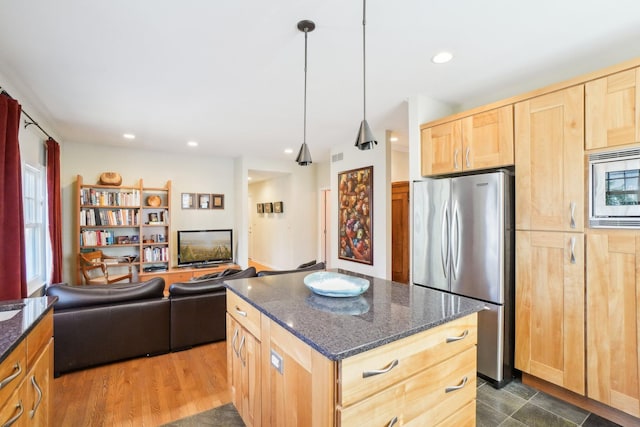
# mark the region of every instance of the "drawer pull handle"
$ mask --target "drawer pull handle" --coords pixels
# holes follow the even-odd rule
[[[396,425],[398,421],[398,417],[396,416],[394,416],[389,422],[387,425],[387,427],[392,427]]]
[[[467,147],[466,151],[465,158],[466,167],[469,168],[471,167],[469,159],[470,151],[470,147]]]
[[[386,373],[390,371],[397,366],[398,366],[399,362],[398,359],[394,359],[386,368],[379,370],[364,371],[362,375],[364,379],[373,376]]]
[[[32,410],[30,410],[29,415],[30,418],[34,418],[36,412],[42,400],[43,394],[41,389],[37,383],[35,376],[35,375],[31,377],[31,382],[33,386],[38,394],[38,397],[36,402]]]
[[[237,306],[235,306],[235,309],[237,313],[238,314],[244,317],[247,317],[247,312],[245,311],[239,310],[241,309]]]
[[[468,336],[469,332],[469,331],[467,328],[460,336],[454,337],[447,337],[446,339],[446,343],[449,343],[459,341],[464,339]]]
[[[22,369],[19,362],[17,362],[14,366],[14,373],[6,378],[4,380],[0,381],[0,389],[1,389],[8,385],[11,381],[17,377],[22,373]]]
[[[570,260],[571,264],[576,264],[576,260],[575,249],[576,239],[575,237],[571,237],[570,242],[571,247],[570,248]]]
[[[459,386],[454,386],[446,387],[445,389],[445,393],[449,393],[454,391],[462,389],[467,383],[468,382],[468,378],[469,377],[465,376]]]
[[[18,403],[15,408],[18,409],[18,413],[12,418],[5,423],[4,422],[3,427],[9,427],[15,423],[22,415],[24,411],[24,410],[21,399]]]
[[[457,170],[459,168],[458,163],[458,155],[459,149],[456,148],[454,152],[454,169]]]

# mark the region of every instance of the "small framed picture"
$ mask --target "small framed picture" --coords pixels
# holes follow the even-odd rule
[[[263,203],[258,203],[257,206],[257,213],[261,214],[264,213],[264,208]]]
[[[274,214],[275,213],[283,213],[283,202],[281,201],[277,201],[279,202],[274,202],[273,207]]]
[[[268,202],[263,204],[264,206],[264,213],[272,213],[273,211],[273,204],[270,202]]]
[[[224,194],[211,194],[211,208],[214,209],[224,209]]]
[[[119,244],[129,244],[130,242],[129,236],[116,236],[116,243]]]
[[[193,209],[196,207],[195,204],[195,198],[196,198],[194,193],[181,193],[181,205],[182,209]]]
[[[159,222],[159,220],[158,213],[156,212],[151,212],[153,213],[149,213],[148,218],[149,216],[149,223]]]
[[[139,243],[139,236],[137,235],[134,235],[130,236],[130,243]]]
[[[210,194],[198,194],[198,208],[201,209],[209,209],[210,207]]]

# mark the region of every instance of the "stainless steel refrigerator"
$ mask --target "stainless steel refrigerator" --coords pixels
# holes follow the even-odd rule
[[[498,387],[508,383],[512,376],[514,332],[514,185],[513,173],[508,170],[499,170],[479,174],[429,179],[413,182],[413,245],[412,280],[414,285],[425,286],[484,301],[486,309],[478,314],[478,373]]]

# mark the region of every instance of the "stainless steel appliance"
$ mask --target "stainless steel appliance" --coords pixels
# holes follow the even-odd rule
[[[484,301],[486,309],[478,314],[478,373],[498,387],[508,383],[512,378],[514,314],[513,310],[514,290],[514,174],[506,169],[485,173],[445,178],[437,178],[414,182],[413,231],[413,285],[425,286]]]
[[[595,153],[589,155],[589,209],[590,213],[589,226],[594,227],[625,228],[640,228],[640,149],[628,149]]]

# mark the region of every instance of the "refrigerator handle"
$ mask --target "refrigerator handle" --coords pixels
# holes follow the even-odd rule
[[[453,232],[451,233],[455,235],[454,241],[456,245],[452,244],[452,253],[453,257],[452,262],[453,263],[452,274],[454,280],[457,280],[457,274],[459,265],[460,253],[460,241],[459,218],[459,212],[456,206],[454,206],[453,221],[455,227],[452,226]]]
[[[449,221],[447,204],[445,202],[443,205],[442,222],[441,255],[441,260],[444,276],[446,279],[448,275],[449,255],[449,229],[448,225]]]

